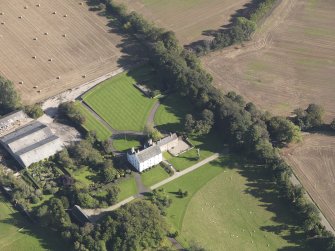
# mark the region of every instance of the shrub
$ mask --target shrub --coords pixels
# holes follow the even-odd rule
[[[25,109],[25,111],[28,115],[29,116],[34,119],[36,119],[42,116],[44,113],[41,107],[41,105],[37,104],[33,104],[35,105],[25,106],[24,111]]]

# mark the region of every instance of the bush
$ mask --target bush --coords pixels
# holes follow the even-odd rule
[[[64,102],[66,103],[61,103],[59,106],[59,114],[64,117],[68,119],[73,123],[78,126],[80,126],[84,123],[85,123],[86,118],[85,117],[77,107],[76,107],[74,102]]]
[[[15,90],[13,82],[4,78],[5,77],[0,76],[0,115],[3,115],[13,111],[19,108],[20,106],[20,98],[19,94]]]
[[[44,113],[41,107],[42,106],[38,104],[34,104],[34,105],[27,106],[26,105],[24,109],[28,116],[29,116],[34,119],[36,119],[42,116]]]

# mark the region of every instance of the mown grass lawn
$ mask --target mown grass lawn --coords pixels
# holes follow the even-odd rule
[[[93,177],[94,177],[97,175],[91,171],[88,166],[84,166],[74,170],[68,170],[71,174],[72,177],[77,181],[81,183],[85,186],[89,186],[89,185],[93,184]]]
[[[140,138],[141,137],[129,136],[125,136],[124,138],[114,139],[113,140],[113,144],[114,148],[118,151],[125,151],[133,147],[135,147],[135,148],[141,145]]]
[[[88,109],[83,106],[80,102],[76,102],[76,105],[82,114],[85,116],[86,120],[84,124],[82,126],[88,131],[92,131],[96,132],[97,138],[102,141],[107,140],[111,135],[112,137],[112,132],[104,125],[97,119],[91,113]]]
[[[286,250],[310,250],[305,246],[303,233],[295,227],[296,223],[289,211],[289,207],[275,196],[268,182],[253,180],[262,177],[260,174],[241,170],[238,163],[232,158],[227,156],[212,162],[182,177],[163,186],[172,199],[172,204],[167,210],[167,220],[180,234],[177,239],[185,246],[194,241],[209,250]],[[184,198],[179,198],[176,192],[180,189],[188,192],[188,196]]]
[[[29,222],[18,212],[14,210],[8,202],[7,203],[1,195],[0,197],[0,250],[3,251],[35,251],[50,250],[54,251],[63,250],[71,250],[61,239],[61,238],[57,233],[53,232],[48,229],[41,228]]]
[[[84,101],[112,127],[117,130],[122,130],[143,131],[146,124],[146,121],[153,106],[157,100],[148,98],[145,95],[133,86],[138,82],[142,83],[142,80],[147,76],[148,68],[146,67],[140,67],[134,71],[127,73],[122,73],[110,79],[105,81],[83,96]],[[142,70],[144,73],[140,74]]]
[[[183,128],[182,122],[186,114],[192,113],[194,108],[191,104],[187,99],[176,94],[172,94],[161,100],[161,104],[157,111],[155,115],[154,121],[157,128],[166,131],[174,132],[177,131],[181,131]]]
[[[153,185],[169,177],[169,174],[160,166],[156,166],[154,167],[148,171],[145,172],[141,174],[142,181],[144,185],[148,188]]]
[[[164,157],[170,162],[177,171],[183,170],[212,155],[217,152],[221,152],[223,148],[222,139],[216,134],[211,132],[211,134],[203,136],[194,137],[190,137],[189,139],[195,147],[187,152],[176,157],[173,156],[168,153],[164,153]],[[196,149],[201,149],[199,150],[200,156],[198,159],[198,154]]]
[[[124,179],[120,181],[117,185],[120,189],[120,193],[118,197],[118,201],[121,201],[133,195],[137,194],[137,188],[134,176],[132,174],[131,176]]]

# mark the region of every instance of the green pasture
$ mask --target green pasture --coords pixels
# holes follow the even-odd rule
[[[41,228],[25,219],[20,213],[14,210],[8,202],[6,202],[0,195],[0,251],[35,251],[50,250],[54,251],[63,250],[70,250],[63,242],[58,234],[48,229]]]
[[[261,175],[258,170],[243,171],[236,161],[228,156],[212,162],[178,179],[167,184],[163,187],[170,195],[173,201],[171,205],[167,210],[167,221],[179,231],[178,240],[185,246],[195,241],[208,250],[310,250],[305,246],[303,233],[296,226],[297,222],[294,221],[287,205],[277,198],[272,189],[272,185],[261,179],[256,181]],[[180,198],[176,192],[180,189],[188,192],[188,197]]]
[[[108,139],[112,134],[112,132],[96,118],[95,118],[93,114],[79,102],[76,102],[76,106],[85,117],[86,119],[85,123],[82,126],[88,131],[95,131],[98,139],[103,141]]]
[[[151,71],[146,67],[142,67],[130,72],[120,74],[110,79],[105,81],[83,96],[83,100],[102,118],[113,128],[117,130],[122,130],[143,131],[147,121],[147,119],[152,108],[156,101],[155,99],[151,99],[147,97],[134,86],[134,84],[139,83],[143,84],[143,81],[148,78]]]

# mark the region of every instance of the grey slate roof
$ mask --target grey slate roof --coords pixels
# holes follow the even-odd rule
[[[35,121],[1,138],[0,137],[0,142],[12,155],[22,166],[26,167],[33,163],[40,161],[53,155],[62,149],[62,144],[60,139],[52,133],[52,131],[45,125],[37,121]]]
[[[0,128],[4,126],[6,126],[16,121],[16,120],[20,120],[25,118],[27,117],[25,113],[22,111],[15,111],[5,116],[0,118]]]
[[[135,153],[140,163],[142,163],[162,153],[159,146],[155,145],[150,147],[149,147],[143,150],[138,153]]]
[[[173,134],[168,136],[158,141],[157,144],[158,146],[162,146],[167,144],[177,139],[178,139],[178,137],[176,133]]]

